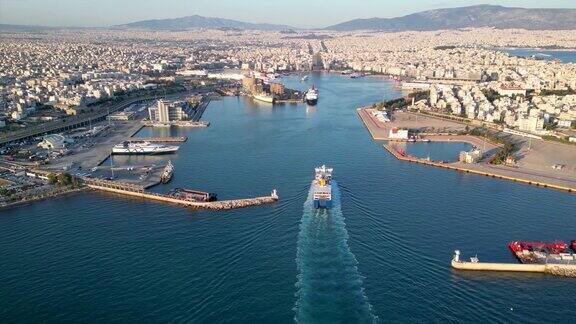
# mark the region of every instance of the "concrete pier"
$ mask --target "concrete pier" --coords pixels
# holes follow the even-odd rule
[[[451,263],[452,268],[460,270],[477,271],[487,271],[510,272],[519,272],[542,273],[553,274],[551,275],[570,277],[576,277],[576,264],[521,264],[499,263],[487,263],[479,262],[478,260],[469,262],[460,260],[460,251],[456,250]]]
[[[216,210],[227,210],[275,203],[278,199],[275,189],[270,196],[266,196],[253,198],[206,202],[202,202],[187,200],[162,194],[145,191],[144,187],[123,183],[105,180],[82,178],[87,187],[97,190],[156,201],[171,203],[194,208]]]
[[[181,136],[177,137],[141,137],[143,138],[135,137],[131,137],[126,140],[126,141],[131,142],[135,142],[144,141],[152,143],[171,143],[182,142],[186,142],[188,138],[187,136]]]
[[[406,155],[402,155],[392,146],[389,144],[383,146],[386,150],[399,160],[447,169],[494,178],[522,183],[539,187],[548,188],[564,191],[571,193],[576,193],[576,184],[568,183],[559,179],[532,180],[522,176],[523,174],[515,170],[497,169],[489,166],[487,167],[480,164],[469,164],[465,166],[459,163],[447,163],[431,161]],[[534,178],[537,176],[530,176]]]

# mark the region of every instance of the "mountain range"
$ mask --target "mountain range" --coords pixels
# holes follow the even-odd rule
[[[244,22],[228,19],[209,17],[205,17],[196,15],[179,18],[147,20],[116,26],[118,28],[141,29],[164,30],[179,30],[197,28],[208,28],[212,29],[217,28],[247,29],[260,30],[282,30],[293,29],[293,27],[283,25],[260,23],[252,23]]]
[[[362,30],[401,31],[426,31],[448,29],[491,27],[502,29],[513,28],[535,30],[576,30],[576,9],[537,9],[515,8],[491,5],[477,5],[466,7],[430,10],[395,18],[382,18],[356,19],[324,28],[326,30],[347,31]],[[114,29],[178,30],[183,30],[196,28],[219,29],[230,29],[288,31],[298,29],[287,25],[245,22],[228,19],[195,15],[179,18],[146,20],[110,27]],[[47,29],[51,27],[34,26],[4,25],[0,24],[0,30],[6,31]]]
[[[517,8],[489,5],[478,5],[474,6],[455,8],[431,10],[394,18],[384,18],[356,19],[328,27],[325,29],[342,31],[359,30],[409,31],[419,31],[481,27],[492,27],[500,29],[515,28],[534,30],[545,30],[576,29],[576,9],[535,9]]]

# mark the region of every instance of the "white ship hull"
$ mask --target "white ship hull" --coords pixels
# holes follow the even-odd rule
[[[332,206],[332,188],[331,184],[332,174],[333,168],[328,168],[324,165],[320,167],[315,169],[315,180],[313,180],[312,185],[313,200],[314,208],[319,209],[330,209]]]
[[[260,101],[268,103],[274,103],[274,97],[265,95],[254,95],[254,99]]]
[[[125,143],[123,144],[119,144],[113,147],[112,153],[116,155],[149,155],[168,154],[177,152],[179,148],[178,146],[166,145],[161,145],[145,143],[144,144],[136,143],[138,144],[130,143]]]

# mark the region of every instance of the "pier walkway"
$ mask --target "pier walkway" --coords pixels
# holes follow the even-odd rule
[[[152,143],[168,143],[185,142],[189,139],[188,138],[187,136],[181,136],[177,137],[131,137],[126,140],[126,141],[131,142],[139,142],[144,141]]]
[[[460,251],[457,250],[451,262],[451,267],[458,270],[481,271],[515,272],[547,273],[558,276],[571,277],[576,277],[576,264],[524,264],[502,263],[486,263],[477,261],[464,261],[460,260]]]
[[[155,193],[146,191],[144,187],[125,183],[98,179],[82,178],[83,182],[90,188],[97,190],[135,197],[156,201],[166,202],[199,209],[222,210],[227,210],[275,203],[279,200],[275,190],[268,196],[242,199],[228,200],[209,202],[204,202],[188,200],[164,194]]]
[[[576,181],[571,181],[563,179],[550,177],[543,175],[532,173],[527,173],[519,170],[511,169],[505,169],[501,167],[480,164],[471,164],[453,163],[448,163],[432,161],[411,156],[399,153],[391,144],[387,144],[383,147],[396,158],[399,160],[431,166],[458,171],[490,177],[499,179],[508,180],[541,187],[555,189],[572,193],[576,193]]]

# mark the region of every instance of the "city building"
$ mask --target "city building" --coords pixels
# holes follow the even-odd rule
[[[270,91],[273,95],[277,95],[281,96],[284,95],[285,89],[284,85],[281,83],[271,83],[270,86]]]
[[[390,139],[403,140],[408,140],[409,136],[408,131],[409,130],[405,129],[392,128],[389,132],[389,137]]]
[[[483,154],[481,150],[477,149],[468,152],[464,151],[460,152],[459,157],[459,161],[463,163],[466,163],[471,164],[476,163],[482,158]]]
[[[162,100],[158,100],[157,105],[149,107],[148,111],[149,113],[149,120],[160,123],[166,124],[174,121],[178,121],[187,120],[189,117],[188,112],[190,108],[190,103],[186,102],[178,101],[173,103],[167,104]]]

